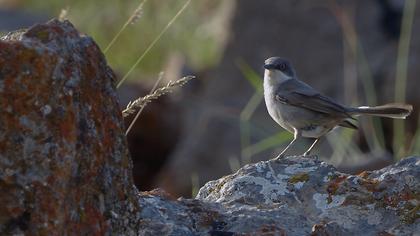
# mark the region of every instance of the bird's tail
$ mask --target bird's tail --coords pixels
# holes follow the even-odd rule
[[[350,108],[348,113],[353,116],[364,115],[370,115],[375,116],[392,118],[401,119],[405,119],[411,113],[413,109],[412,105],[407,104],[395,103],[390,103],[392,104],[387,104],[379,106],[369,107],[370,106],[365,106],[354,108]]]

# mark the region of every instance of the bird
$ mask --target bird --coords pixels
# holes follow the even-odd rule
[[[411,113],[413,109],[412,105],[399,103],[391,103],[379,106],[365,106],[353,107],[344,105],[337,102],[333,99],[322,94],[312,87],[298,79],[296,72],[292,65],[287,59],[280,57],[270,57],[264,61],[264,80],[263,84],[264,98],[267,110],[272,119],[283,128],[293,134],[293,139],[274,160],[278,160],[282,158],[290,147],[301,137],[316,139],[303,155],[307,157],[318,143],[320,139],[334,128],[338,126],[354,129],[359,129],[352,121],[359,116],[364,115],[393,118],[398,119],[404,119]]]

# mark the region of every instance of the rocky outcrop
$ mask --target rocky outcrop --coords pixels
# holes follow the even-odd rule
[[[322,232],[332,235],[375,235],[387,233],[393,235],[411,235],[415,232],[420,232],[420,210],[420,182],[420,158],[416,157],[408,158],[392,166],[374,172],[364,172],[359,175],[347,175],[336,171],[334,167],[323,162],[304,157],[288,157],[280,162],[270,161],[261,162],[244,167],[236,173],[208,183],[201,190],[196,198],[208,202],[215,202],[221,204],[221,208],[230,219],[226,221],[225,230],[244,233],[252,233],[262,231],[264,227],[270,227],[279,233],[284,232],[288,235],[308,235],[312,232],[322,235]]]
[[[123,130],[123,123],[114,86],[115,75],[108,66],[99,48],[90,37],[81,35],[70,23],[53,20],[45,24],[36,25],[24,31],[10,33],[0,39],[0,235],[16,234],[39,235],[61,234],[88,235],[98,235],[112,232],[125,235],[127,229],[136,230],[136,223],[135,213],[138,209],[136,189],[132,187],[131,163]]]
[[[305,157],[295,157],[291,156],[278,162],[266,161],[245,166],[235,173],[208,183],[200,190],[195,200],[182,199],[175,201],[161,192],[142,193],[141,204],[142,230],[156,234],[187,235],[333,235],[412,235],[420,231],[420,182],[420,157],[407,158],[392,166],[374,172],[364,172],[359,175],[347,175],[339,172],[332,166],[320,161]]]

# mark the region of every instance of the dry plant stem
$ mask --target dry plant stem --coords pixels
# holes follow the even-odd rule
[[[137,109],[140,109],[145,106],[152,101],[160,97],[161,96],[166,94],[172,92],[174,88],[183,86],[184,85],[189,81],[194,78],[196,77],[193,76],[187,76],[175,81],[176,82],[171,81],[164,87],[159,88],[157,89],[152,93],[138,99],[128,104],[126,109],[123,110],[123,117],[126,117],[131,114],[135,113]]]
[[[147,0],[143,0],[134,11],[132,15],[129,18],[124,24],[119,31],[114,37],[105,49],[104,52],[105,55],[107,52],[112,46],[116,41],[127,26],[137,20],[139,17],[144,4],[148,1]]]
[[[69,9],[70,9],[68,5],[66,8],[61,9],[61,11],[58,18],[60,20],[58,21],[63,21],[68,19],[68,17]]]
[[[134,125],[138,118],[142,112],[145,106],[142,106],[138,112],[137,113],[135,117],[131,122],[125,133],[126,137]],[[158,85],[163,78],[164,74],[165,73],[161,72],[160,71],[159,76],[152,89],[150,90],[149,95],[153,93],[156,89]]]
[[[411,143],[408,149],[408,153],[412,153],[414,155],[420,155],[420,121],[420,117],[419,115],[417,123],[417,127],[418,127],[415,133],[413,138],[412,139]]]
[[[343,35],[347,42],[351,52],[353,53],[355,60],[360,60],[361,62],[356,64],[356,66],[360,65],[361,72],[361,76],[366,77],[362,81],[362,83],[367,101],[370,104],[377,104],[377,97],[373,82],[372,74],[366,57],[363,51],[362,45],[358,42],[358,35],[354,24],[349,17],[345,10],[337,4],[336,0],[331,0],[329,5],[332,12],[336,18],[341,27],[343,31]],[[370,124],[367,128],[364,124],[365,129],[373,129],[373,132],[367,132],[367,141],[369,146],[372,151],[385,147],[384,135],[381,123],[383,123],[379,120],[374,121],[371,119],[367,119]]]
[[[405,3],[403,17],[401,25],[401,30],[398,48],[397,63],[396,72],[395,95],[395,102],[405,102],[408,61],[410,42],[413,25],[413,20],[415,12],[415,8],[416,0],[406,0]],[[405,138],[405,129],[404,122],[400,120],[401,121],[394,121],[394,128],[393,147],[394,151],[398,159],[405,155],[403,151],[406,151]]]
[[[129,70],[118,83],[116,87],[119,88],[122,84],[128,77],[131,73],[138,65],[159,40],[162,36],[170,27],[175,21],[182,13],[184,11],[191,1],[192,0],[188,0],[183,6],[177,13],[168,23],[165,27],[160,33],[154,40],[147,48],[144,52],[137,60]]]

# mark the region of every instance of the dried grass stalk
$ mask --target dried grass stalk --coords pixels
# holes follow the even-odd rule
[[[137,113],[133,120],[131,122],[125,133],[126,137],[130,131],[133,127],[135,123],[141,114],[144,109],[145,106],[144,106],[140,108]],[[153,93],[157,88],[157,87],[162,79],[163,79],[164,73],[165,72],[161,72],[160,71],[159,76],[149,94]]]
[[[195,78],[195,76],[186,76],[174,82],[170,81],[166,86],[156,89],[154,92],[143,97],[141,97],[129,103],[126,108],[122,111],[123,117],[126,117],[134,113],[139,109],[140,109],[145,106],[152,101],[157,99],[161,96],[171,92],[175,89],[174,88],[180,87],[184,85],[190,81],[190,80]]]
[[[68,6],[65,8],[61,9],[61,11],[58,18],[60,20],[58,21],[63,21],[68,20],[69,7]]]

